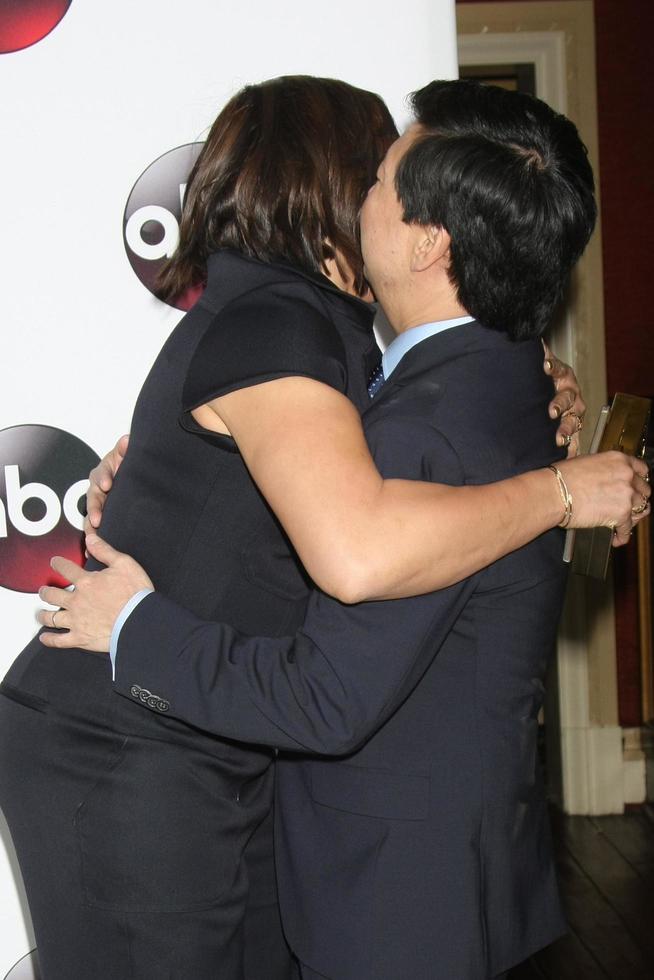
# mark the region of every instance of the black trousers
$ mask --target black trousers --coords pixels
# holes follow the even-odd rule
[[[86,655],[81,697],[43,700],[3,686],[0,702],[0,804],[12,834],[29,901],[44,980],[240,980],[290,980],[297,974],[282,934],[276,898],[269,810],[272,770],[256,782],[251,800],[234,790],[240,781],[212,751],[209,739],[192,729],[185,738],[173,726],[151,732],[146,710],[114,694],[108,675],[109,659]],[[242,806],[264,816],[244,840]]]

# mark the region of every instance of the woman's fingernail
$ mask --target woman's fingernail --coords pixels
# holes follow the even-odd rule
[[[551,371],[553,366],[553,362],[550,358],[546,358],[545,362],[545,366],[547,370]]]

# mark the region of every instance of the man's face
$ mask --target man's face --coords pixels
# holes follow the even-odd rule
[[[398,199],[395,187],[395,175],[400,161],[419,133],[419,127],[414,123],[404,134],[391,145],[377,171],[377,180],[369,190],[360,214],[361,242],[365,274],[378,298],[383,299],[384,290],[392,288],[408,267],[413,239],[411,227],[403,221],[403,207]]]

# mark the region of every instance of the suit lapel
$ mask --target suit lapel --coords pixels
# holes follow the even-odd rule
[[[384,407],[389,407],[389,403],[393,401],[399,390],[415,383],[438,370],[440,365],[485,346],[494,346],[497,340],[504,340],[504,335],[488,330],[473,321],[431,336],[412,347],[403,357],[389,378],[382,386],[363,413],[364,418]]]

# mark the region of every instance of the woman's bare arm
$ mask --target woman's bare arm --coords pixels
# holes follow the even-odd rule
[[[369,452],[358,413],[347,398],[330,387],[307,378],[289,377],[234,391],[195,411],[194,416],[204,427],[232,434],[253,478],[282,523],[311,578],[323,590],[345,602],[404,597],[445,587],[467,576],[521,546],[557,524],[565,514],[555,475],[546,468],[487,486],[452,487],[408,481],[382,479]],[[616,543],[627,541],[632,524],[631,509],[640,503],[640,494],[649,496],[649,487],[638,475],[647,473],[645,465],[617,453],[565,461],[559,464],[574,498],[573,526],[620,525]]]

